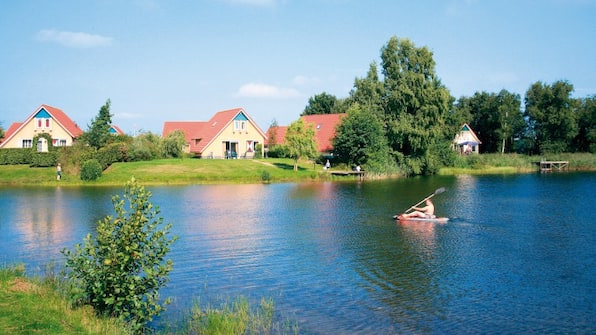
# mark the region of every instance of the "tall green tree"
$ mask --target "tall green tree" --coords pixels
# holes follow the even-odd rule
[[[286,132],[285,139],[285,145],[288,151],[289,157],[294,159],[294,171],[298,171],[298,161],[303,158],[313,158],[318,154],[315,139],[315,130],[310,126],[305,124],[301,117],[300,119],[290,124]]]
[[[575,111],[576,107],[576,100],[572,99],[573,85],[565,81],[558,81],[550,85],[539,82],[533,83],[526,93],[525,102],[525,114],[535,140],[535,150],[541,153],[555,153],[569,151],[571,143],[578,133],[578,125]]]
[[[100,109],[98,114],[92,121],[91,125],[88,126],[88,130],[83,136],[84,140],[91,146],[98,149],[106,145],[111,136],[110,131],[112,123],[111,117],[114,116],[110,112],[111,102],[109,98],[104,105]]]
[[[84,238],[84,243],[75,245],[74,251],[67,249],[61,251],[65,255],[69,278],[73,280],[76,288],[74,297],[77,302],[91,305],[97,313],[117,317],[129,322],[138,333],[142,333],[145,325],[162,312],[169,300],[160,302],[159,291],[169,280],[168,276],[173,267],[173,262],[165,257],[176,238],[168,236],[172,224],[162,225],[163,219],[159,216],[159,209],[150,202],[151,192],[147,191],[132,178],[127,184],[122,200],[119,195],[111,198],[117,217],[108,216],[98,223],[96,234],[89,234]]]
[[[309,99],[308,103],[303,112],[301,116],[305,115],[324,114],[332,114],[337,113],[335,110],[338,99],[334,96],[325,92],[313,96]]]
[[[514,138],[520,136],[524,132],[525,124],[521,110],[521,99],[519,95],[511,93],[505,90],[501,90],[498,94],[485,92],[477,92],[471,97],[461,97],[455,106],[458,115],[468,115],[469,119],[465,121],[472,127],[482,143],[482,151],[491,153],[498,152],[513,151]]]
[[[336,135],[333,141],[334,153],[338,160],[349,165],[359,165],[363,166],[367,165],[365,169],[377,172],[385,172],[390,165],[389,160],[389,149],[383,128],[383,122],[375,113],[362,109],[359,104],[355,103],[347,110],[347,116],[342,119],[336,130]]]
[[[577,118],[578,120],[578,134],[574,140],[572,151],[581,152],[587,152],[596,153],[596,94],[585,98],[579,99],[578,104]]]
[[[407,159],[406,164],[411,166],[413,174],[426,173],[435,169],[427,158],[435,154],[433,150],[439,142],[448,141],[446,121],[452,102],[452,97],[435,73],[435,65],[432,52],[425,47],[418,48],[409,39],[400,39],[394,36],[389,41],[381,50],[381,64],[384,77],[384,97],[388,142],[393,150],[401,152]]]
[[[383,83],[380,79],[376,62],[372,62],[370,65],[369,70],[366,77],[362,78],[356,78],[354,84],[354,88],[351,90],[349,99],[350,103],[358,103],[362,109],[369,111],[377,115],[381,120],[385,120],[385,112],[384,103],[385,89]]]

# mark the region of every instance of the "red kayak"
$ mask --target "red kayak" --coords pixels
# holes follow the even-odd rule
[[[405,218],[401,215],[398,216],[396,215],[393,217],[400,222],[426,222],[443,223],[447,223],[449,219],[450,218],[444,217],[425,218],[417,217]]]

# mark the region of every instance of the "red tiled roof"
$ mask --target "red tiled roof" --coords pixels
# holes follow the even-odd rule
[[[275,144],[284,144],[285,142],[285,137],[287,130],[288,126],[273,126],[268,129],[265,143],[269,146],[269,141],[272,134],[274,131],[274,140]]]
[[[79,128],[77,124],[73,121],[61,110],[57,108],[43,104],[38,108],[23,122],[16,122],[12,124],[6,132],[4,139],[2,143],[8,140],[16,134],[20,129],[23,126],[35,116],[41,109],[45,109],[49,113],[53,120],[59,124],[72,138],[76,138],[82,134],[83,134],[83,130]]]
[[[306,124],[312,126],[315,131],[315,141],[319,152],[328,152],[333,150],[332,142],[335,135],[336,127],[340,122],[342,117],[346,116],[345,112],[338,114],[325,114],[307,115],[300,117]],[[284,144],[285,140],[285,135],[287,130],[287,126],[276,126],[275,133],[276,144]],[[268,136],[273,129],[271,127],[267,132]]]
[[[167,137],[171,133],[177,130],[179,130],[183,132],[185,136],[185,140],[190,146],[190,152],[198,152],[198,143],[200,139],[198,135],[200,131],[206,123],[202,121],[166,121],[163,126],[162,137]]]
[[[57,121],[71,136],[71,137],[75,138],[83,134],[83,130],[79,128],[77,124],[73,121],[60,109],[47,105],[43,105],[33,113],[30,118],[34,116],[37,112],[43,108],[51,115],[53,119]]]
[[[333,150],[332,140],[335,137],[336,127],[340,122],[342,117],[346,116],[345,112],[340,114],[324,114],[308,115],[302,116],[302,118],[306,124],[311,124],[315,132],[315,137],[319,153],[320,152],[328,152]]]
[[[119,127],[115,125],[111,125],[111,127],[115,132],[115,133],[119,135],[123,135],[124,133]]]
[[[265,135],[257,125],[245,111],[241,108],[236,108],[217,112],[208,122],[198,121],[165,122],[162,136],[166,136],[171,132],[178,129],[184,131],[186,140],[190,145],[190,152],[198,153],[202,153],[205,148],[231,123],[238,114],[242,112],[260,133],[265,137]]]

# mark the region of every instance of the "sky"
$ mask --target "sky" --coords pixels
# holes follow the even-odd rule
[[[242,107],[264,132],[274,121],[281,125],[288,125],[299,118],[311,97],[325,92],[340,98],[348,97],[356,78],[365,77],[371,63],[381,64],[380,51],[392,36],[409,39],[417,47],[427,47],[433,54],[436,75],[455,98],[481,92],[497,93],[503,89],[521,96],[522,102],[527,89],[535,82],[550,84],[563,79],[574,86],[574,98],[596,95],[596,0],[267,0],[20,0],[2,2],[0,8],[0,124],[5,130],[14,122],[22,122],[42,104],[60,108],[85,131],[107,100],[111,101],[112,121],[130,136],[146,131],[161,134],[164,121],[207,121],[218,111]]]

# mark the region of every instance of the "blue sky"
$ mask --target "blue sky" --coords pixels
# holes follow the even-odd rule
[[[207,121],[215,112],[237,107],[243,107],[265,132],[274,119],[283,126],[297,119],[311,96],[325,92],[343,98],[348,96],[355,79],[365,76],[371,62],[380,63],[380,50],[392,36],[409,39],[418,47],[426,46],[433,52],[437,75],[455,97],[470,96],[479,91],[496,92],[504,89],[522,96],[533,82],[541,81],[548,84],[565,79],[575,86],[574,97],[584,97],[596,94],[596,0],[449,0],[443,1],[359,0],[106,0],[21,0],[3,2],[0,6],[0,121],[5,130],[13,122],[24,121],[41,103],[60,108],[85,130],[107,99],[111,100],[114,123],[131,135],[139,131],[161,132],[164,121]]]

